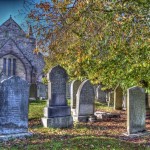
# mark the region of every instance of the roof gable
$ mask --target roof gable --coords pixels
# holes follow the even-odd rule
[[[0,27],[0,32],[6,31],[4,32],[9,31],[15,31],[16,32],[17,31],[22,34],[26,34],[25,33],[21,27],[12,19],[12,18],[11,16],[8,20],[3,23]]]

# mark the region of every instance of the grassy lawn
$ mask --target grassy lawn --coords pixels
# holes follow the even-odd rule
[[[67,129],[61,129],[43,128],[41,122],[41,118],[43,115],[43,109],[46,104],[46,101],[38,101],[34,102],[30,102],[29,111],[29,131],[33,133],[33,136],[29,138],[21,139],[14,140],[2,143],[0,143],[0,150],[20,150],[18,149],[25,150],[80,150],[133,150],[131,149],[140,150],[146,150],[150,149],[148,146],[150,143],[150,139],[149,137],[130,139],[126,137],[123,136],[122,133],[126,132],[126,120],[125,116],[126,116],[125,112],[120,112],[121,114],[121,118],[116,118],[111,120],[107,120],[94,123],[74,123],[74,127]],[[106,104],[102,104],[96,103],[96,110],[115,112],[112,108],[107,108]],[[147,128],[150,129],[150,122],[148,119],[147,124]]]

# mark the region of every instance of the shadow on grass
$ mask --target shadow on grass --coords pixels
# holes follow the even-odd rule
[[[121,141],[118,139],[107,137],[98,137],[90,135],[83,136],[81,135],[76,136],[66,135],[49,135],[49,136],[41,134],[37,134],[39,135],[35,135],[31,138],[25,140],[13,141],[4,143],[6,144],[1,144],[0,147],[3,148],[7,148],[12,150],[25,149],[31,150],[29,149],[36,150],[135,150],[141,150],[145,149],[144,145],[134,144],[136,143],[130,143],[125,141]]]

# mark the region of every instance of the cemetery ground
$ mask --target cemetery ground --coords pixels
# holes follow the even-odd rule
[[[150,149],[150,140],[149,136],[142,137],[138,138],[128,138],[121,134],[126,132],[126,111],[114,111],[113,108],[109,108],[104,104],[96,102],[96,110],[104,111],[109,112],[116,112],[121,114],[121,118],[108,119],[101,121],[93,123],[78,123],[74,124],[74,127],[67,129],[61,129],[43,128],[41,121],[41,117],[43,117],[43,109],[46,105],[46,101],[36,101],[30,102],[29,109],[29,131],[33,133],[32,137],[22,139],[18,139],[0,143],[0,150],[8,150],[6,149],[15,150],[19,149],[26,150],[81,150],[88,150],[92,149],[99,150],[125,150],[123,149],[130,150],[141,150]],[[150,119],[146,119],[146,129],[150,131]]]

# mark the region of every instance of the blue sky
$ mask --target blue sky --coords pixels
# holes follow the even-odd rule
[[[23,9],[24,7],[24,1],[26,0],[0,0],[0,25],[8,19],[9,19],[10,15],[11,15],[14,20],[25,30],[27,29],[23,26],[20,25],[25,22],[25,20],[24,16],[23,16],[19,14],[19,10]],[[32,0],[27,0],[25,1],[31,2]],[[40,0],[33,0],[36,1],[36,2]]]
[[[23,8],[23,6],[24,0],[0,0],[0,24],[1,24],[5,21],[10,17],[11,14],[12,16],[17,22],[19,24],[24,20],[20,18],[22,17],[18,15],[18,10],[22,8]]]

